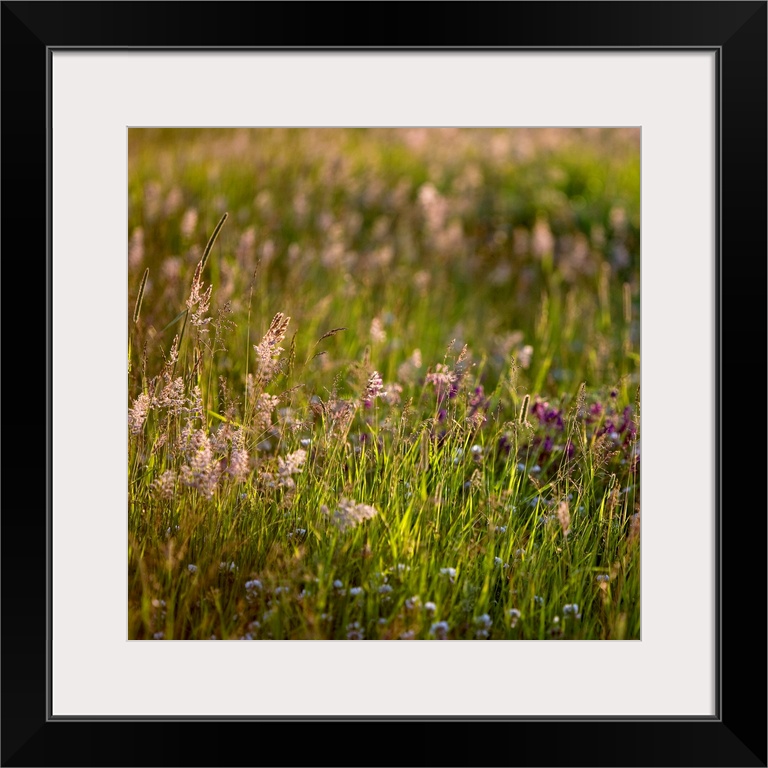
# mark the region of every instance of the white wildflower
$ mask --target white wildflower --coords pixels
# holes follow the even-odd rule
[[[446,567],[440,569],[440,574],[448,577],[449,581],[452,583],[454,582],[456,574],[456,569],[452,567]]]
[[[326,507],[323,511],[330,515],[331,521],[340,531],[345,531],[355,527],[361,523],[376,516],[379,512],[372,506],[360,503],[342,497],[339,503],[338,507],[331,515]]]

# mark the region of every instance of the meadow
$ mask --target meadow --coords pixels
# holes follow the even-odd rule
[[[640,138],[636,129],[263,128],[255,129],[131,129],[129,133],[127,380],[128,639],[205,640],[239,639],[638,640],[640,632]]]

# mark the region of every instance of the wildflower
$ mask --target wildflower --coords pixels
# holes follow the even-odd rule
[[[431,182],[427,182],[420,187],[418,193],[418,200],[423,212],[427,226],[429,232],[434,235],[440,232],[445,226],[448,214],[448,202]]]
[[[138,268],[142,261],[144,256],[144,232],[142,227],[137,227],[132,233],[129,244],[129,263],[132,268]]]
[[[579,612],[579,608],[578,604],[566,604],[563,608],[563,612],[564,616],[572,616],[577,619],[581,619],[581,615]]]
[[[443,575],[448,576],[449,581],[453,584],[456,574],[456,569],[452,567],[440,568],[440,574]]]
[[[406,599],[405,604],[405,608],[410,611],[420,606],[420,599],[418,595],[411,597]]]
[[[530,345],[525,345],[518,353],[517,361],[521,368],[528,369],[530,365],[532,357],[533,351],[533,347]]]
[[[376,343],[382,343],[386,341],[387,336],[382,322],[379,317],[374,317],[371,323],[370,333],[372,340]]]
[[[256,242],[256,235],[254,227],[248,227],[242,234],[239,240],[236,252],[238,262],[242,265],[249,263],[254,254]]]
[[[361,627],[360,622],[355,621],[347,625],[347,640],[363,640],[365,636],[364,637],[364,632]]]
[[[363,589],[362,587],[352,587],[349,591],[350,596],[356,596],[362,594],[364,590]]]
[[[428,615],[433,615],[436,613],[437,608],[435,602],[429,601],[424,604],[424,608]]]
[[[510,628],[514,628],[518,622],[521,617],[521,612],[517,609],[513,608],[508,611],[507,614],[509,618],[510,624]]]
[[[152,638],[156,640],[160,640],[164,639],[164,632],[160,631],[159,632],[155,632]]]
[[[134,401],[133,405],[129,410],[129,429],[132,434],[138,434],[142,432],[150,407],[150,399],[148,394],[142,392]]]
[[[177,477],[175,471],[171,470],[166,470],[158,479],[153,482],[152,487],[155,493],[161,498],[168,499],[173,497],[175,490]]]
[[[368,380],[363,399],[366,407],[370,407],[375,398],[381,396],[383,393],[383,380],[378,372],[374,370]]]
[[[189,487],[197,489],[206,498],[212,497],[220,475],[219,463],[213,455],[213,450],[208,435],[202,430],[197,430],[187,437],[186,451],[189,462],[181,468],[180,477],[183,484]]]
[[[605,583],[610,581],[610,575],[608,574],[598,574],[596,577],[596,581],[600,583]]]
[[[415,630],[408,630],[400,634],[399,639],[402,640],[411,640],[415,639]]]
[[[333,583],[333,587],[337,589],[342,589],[344,585],[342,581],[338,579],[335,579]]]
[[[162,408],[166,408],[170,416],[175,416],[181,414],[185,408],[186,402],[183,377],[177,377],[177,378],[165,384],[159,395],[153,398],[152,407]]]
[[[198,571],[198,567],[194,564],[189,564],[188,566],[188,570],[190,574],[194,574]]]
[[[397,378],[402,381],[407,382],[411,382],[415,377],[417,370],[421,368],[422,364],[422,358],[420,349],[415,349],[409,358],[406,360],[398,367]]]
[[[269,328],[259,344],[254,346],[261,375],[264,380],[269,381],[277,370],[279,354],[284,350],[279,345],[285,337],[289,323],[291,318],[286,316],[281,311],[274,316]]]
[[[492,620],[488,614],[483,614],[474,618],[474,623],[479,627],[476,632],[475,636],[480,639],[484,639],[488,637],[490,628],[492,625]]]
[[[272,413],[280,402],[278,397],[266,393],[262,393],[255,399],[254,417],[254,426],[257,432],[265,432],[272,424]],[[256,387],[251,378],[249,381],[250,386]],[[251,396],[255,395],[254,392]]]
[[[381,396],[388,405],[396,405],[400,403],[403,390],[402,385],[396,382],[388,385],[386,392],[382,392]]]
[[[278,484],[285,487],[290,488],[296,487],[291,475],[300,473],[307,458],[307,453],[304,449],[300,449],[282,458],[278,457]]]
[[[426,375],[426,383],[434,385],[438,394],[442,394],[445,389],[450,387],[456,380],[456,375],[444,364],[437,364],[434,372],[431,372]]]
[[[543,605],[544,603],[544,599],[543,597],[538,595],[534,595],[534,602],[539,605]]]
[[[184,214],[181,223],[180,229],[183,237],[188,240],[193,236],[198,220],[198,212],[194,209],[188,209]]]
[[[382,584],[384,585],[380,586],[378,590],[379,594],[388,594],[392,592],[393,590],[392,586],[388,584]]]
[[[551,255],[554,249],[554,238],[548,222],[543,217],[539,217],[534,226],[532,233],[531,243],[533,254],[540,258],[546,255]]]
[[[481,456],[483,452],[483,450],[482,446],[478,445],[474,445],[470,448],[471,452],[474,456]]]
[[[228,468],[228,472],[235,481],[244,481],[248,474],[250,469],[250,459],[249,454],[245,447],[245,434],[242,429],[238,429],[233,433],[232,445],[232,449]]]
[[[447,634],[449,630],[449,624],[445,621],[441,621],[432,624],[430,628],[430,634],[433,635],[436,639],[443,640],[447,639]]]
[[[204,314],[209,310],[212,290],[212,285],[208,286],[207,290],[203,290],[202,271],[203,262],[201,260],[198,264],[194,274],[191,291],[186,303],[189,314],[190,322],[195,326],[199,328],[201,332],[207,330],[205,326],[211,322],[212,318],[205,318]],[[196,307],[195,311],[191,310]]]
[[[376,516],[379,512],[372,506],[360,503],[342,497],[337,508],[331,515],[326,507],[322,508],[326,516],[330,514],[331,522],[342,532],[355,527],[361,523]]]

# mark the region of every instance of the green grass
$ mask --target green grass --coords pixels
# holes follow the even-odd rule
[[[133,639],[636,639],[640,638],[639,433],[639,137],[634,131],[317,129],[131,130],[129,137],[129,270],[128,367],[129,637]]]

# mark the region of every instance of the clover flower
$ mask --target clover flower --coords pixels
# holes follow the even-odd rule
[[[438,621],[440,622],[433,623],[430,628],[430,635],[434,636],[437,640],[443,640],[447,639],[447,635],[449,630],[449,624],[445,621]]]
[[[475,636],[479,639],[484,639],[488,637],[490,628],[492,625],[492,621],[489,614],[483,614],[474,618],[474,622],[478,627]]]
[[[456,573],[456,569],[452,567],[446,567],[440,569],[440,574],[448,577],[449,581],[453,584],[455,579]]]
[[[364,631],[361,626],[360,622],[355,621],[347,625],[347,640],[363,640],[365,637]]]

